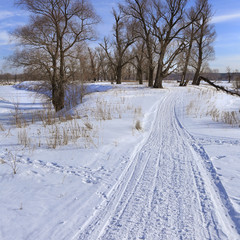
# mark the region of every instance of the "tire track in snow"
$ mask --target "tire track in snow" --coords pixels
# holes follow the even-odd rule
[[[143,171],[144,162],[140,161],[139,163],[136,156],[142,159],[141,155],[143,155],[145,151],[141,151],[142,146],[144,145],[148,146],[148,151],[152,147],[148,139],[144,139],[142,143],[139,144],[133,152],[128,164],[120,176],[118,180],[112,188],[107,194],[106,196],[108,200],[103,202],[102,206],[100,206],[100,212],[87,221],[82,227],[80,231],[81,233],[79,239],[97,239],[100,233],[108,223],[112,214],[115,210],[116,206],[121,202],[121,198],[125,191],[127,187],[133,188],[134,184],[129,184],[130,181],[138,182],[139,176],[139,171]],[[153,109],[153,112],[157,111],[158,105],[157,103]]]
[[[151,133],[147,140],[142,144],[138,148],[134,153],[129,164],[111,191],[107,195],[108,200],[102,205],[98,213],[89,220],[83,227],[80,234],[79,239],[167,239],[171,240],[178,239],[237,239],[237,234],[235,230],[231,228],[231,224],[225,208],[221,206],[221,202],[210,175],[204,167],[202,158],[193,148],[191,141],[193,141],[179,123],[174,110],[177,98],[177,96],[183,92],[174,91],[166,94],[159,104]]]

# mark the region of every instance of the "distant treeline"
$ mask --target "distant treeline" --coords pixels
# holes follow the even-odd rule
[[[12,83],[25,81],[29,81],[46,80],[43,76],[40,76],[36,74],[32,74],[26,73],[16,74],[7,73],[3,74],[0,74],[0,82],[5,83]],[[217,80],[221,81],[224,80],[229,81],[229,73],[204,73],[203,76],[207,77],[212,80]],[[181,77],[182,73],[172,73],[164,80],[175,80],[177,81],[181,79]],[[231,81],[233,80],[240,79],[240,73],[238,72],[236,73],[231,73]],[[125,76],[124,80],[127,81],[135,81],[134,75],[133,74],[128,76]],[[188,73],[186,77],[187,79],[191,81],[194,77],[194,73]],[[94,79],[88,79],[88,81],[92,81]]]
[[[20,82],[27,81],[44,80],[46,80],[41,77],[43,76],[39,77],[39,75],[32,74],[28,74],[24,73],[19,74],[3,73],[5,74],[0,74],[0,82],[9,83]]]
[[[201,75],[206,77],[210,79],[211,80],[226,81],[224,80],[229,81],[229,73],[202,73]],[[167,80],[177,80],[181,79],[182,73],[173,73],[167,77]],[[240,75],[239,71],[234,73],[231,73],[230,77],[230,81],[239,79]],[[194,75],[194,73],[188,73],[187,72],[186,79],[191,81],[193,79]]]

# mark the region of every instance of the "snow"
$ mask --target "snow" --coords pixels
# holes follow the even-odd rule
[[[222,183],[227,192],[228,197],[229,197],[234,208],[237,212],[236,215],[238,219],[238,227],[240,224],[239,216],[240,210],[240,190],[239,186],[240,178],[240,158],[239,141],[240,131],[239,126],[240,98],[235,96],[227,95],[221,92],[217,92],[209,87],[208,92],[205,99],[201,98],[201,100],[197,99],[194,101],[195,109],[190,115],[186,115],[181,119],[183,124],[188,130],[198,141],[203,147],[209,156]],[[232,124],[226,124],[225,119],[218,117],[216,122],[213,121],[214,117],[210,117],[208,111],[212,108],[216,109],[221,114],[225,112],[233,112],[239,121],[232,121]],[[224,83],[225,87],[231,88],[231,85]]]
[[[239,98],[217,92],[206,86],[181,88],[172,83],[166,83],[166,89],[152,89],[142,86],[126,83],[119,86],[103,83],[88,84],[87,89],[88,95],[84,96],[83,102],[64,113],[64,120],[56,120],[48,125],[46,119],[42,121],[36,116],[47,109],[47,100],[39,95],[34,95],[32,86],[37,82],[26,82],[16,86],[0,86],[0,239],[156,239],[239,239],[240,227],[240,134],[238,122],[227,119],[232,124],[226,124],[226,112],[235,112],[234,116],[239,117]],[[16,126],[16,110],[21,120],[21,128]],[[138,131],[135,127],[137,120],[141,123],[142,129]]]

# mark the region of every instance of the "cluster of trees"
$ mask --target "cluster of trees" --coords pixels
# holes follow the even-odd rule
[[[181,86],[187,85],[189,79],[187,75],[189,71],[193,72],[193,84],[198,84],[199,75],[207,66],[207,62],[215,56],[212,44],[215,38],[215,32],[211,23],[212,9],[207,0],[197,0],[193,3],[189,0],[127,0],[112,11],[114,20],[113,33],[110,37],[105,37],[97,48],[91,48],[86,44],[90,40],[96,40],[94,28],[100,21],[92,6],[88,0],[17,0],[17,4],[21,6],[32,13],[29,24],[16,30],[14,34],[20,41],[19,48],[11,58],[16,66],[24,66],[27,72],[33,73],[43,79],[47,79],[51,82],[52,102],[57,112],[64,107],[64,94],[65,84],[72,80],[89,80],[98,79],[115,81],[119,85],[123,78],[136,78],[142,85],[144,77],[148,82],[149,87],[162,88],[163,79],[175,72],[181,72]]]

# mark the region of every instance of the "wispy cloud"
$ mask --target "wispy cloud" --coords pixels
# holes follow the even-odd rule
[[[19,26],[24,26],[26,23],[22,21],[23,22],[19,21],[10,21],[7,23],[5,23],[1,25],[1,22],[0,25],[0,30],[4,29],[9,30],[14,29]]]
[[[21,17],[21,18],[25,18],[30,15],[29,14],[29,13],[23,10],[15,11],[0,10],[0,21],[4,21],[10,18]]]
[[[13,12],[7,11],[0,11],[0,20],[2,20],[7,18],[12,17],[15,15]]]
[[[6,20],[4,19],[10,18],[15,16],[19,16],[22,14],[19,12],[5,11],[0,11],[0,20]]]
[[[229,21],[240,18],[240,13],[231,13],[233,14],[222,15],[213,17],[212,22],[213,23],[217,23]]]

